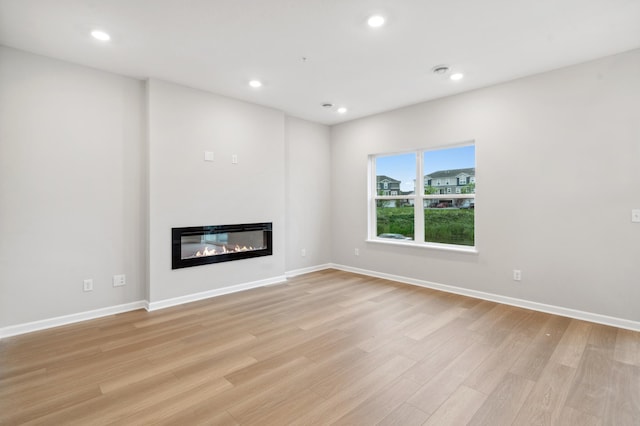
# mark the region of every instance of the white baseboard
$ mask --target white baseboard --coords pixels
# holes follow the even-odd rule
[[[281,283],[286,281],[286,276],[283,275],[261,280],[207,291],[154,302],[147,302],[145,308],[148,311],[153,311],[187,303],[209,298],[228,294],[273,284]]]
[[[145,308],[146,301],[137,301],[130,303],[114,306],[88,311],[36,321],[4,327],[0,329],[0,339],[8,337],[60,326],[83,321],[94,319],[126,312],[139,309]]]
[[[453,286],[447,285],[411,278],[368,270],[337,264],[330,264],[331,268],[373,277],[386,279],[408,284],[476,298],[533,310],[557,315],[601,324],[636,331],[640,331],[640,322],[598,314],[563,307],[551,305],[484,292]]]
[[[148,311],[153,311],[182,304],[250,289],[285,282],[287,278],[331,268],[373,277],[387,279],[408,284],[505,304],[543,312],[631,330],[640,332],[640,322],[551,305],[489,293],[390,274],[357,268],[338,264],[329,263],[312,267],[289,271],[285,275],[184,296],[155,302],[140,301],[42,320],[0,328],[0,339],[8,337],[117,314],[144,308]]]
[[[290,278],[309,273],[315,272],[332,268],[332,264],[328,263],[326,264],[318,265],[310,267],[292,270],[290,271],[286,271],[285,274],[287,278]]]
[[[155,302],[150,302],[146,300],[74,314],[0,328],[0,339],[7,337],[79,322],[139,309],[144,309],[148,311],[153,311],[195,301],[237,292],[259,287],[286,282],[287,277],[283,275],[266,279],[203,292]]]

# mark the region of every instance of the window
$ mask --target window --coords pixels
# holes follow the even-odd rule
[[[431,150],[421,150],[408,153],[370,156],[370,186],[369,215],[370,219],[369,240],[436,247],[462,249],[475,246],[475,145],[469,145]],[[380,179],[386,179],[394,184],[399,191],[384,192],[377,190]],[[451,186],[444,188],[434,188],[444,182],[448,183],[457,181],[458,185],[453,192]]]

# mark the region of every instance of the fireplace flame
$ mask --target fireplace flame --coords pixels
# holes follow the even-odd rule
[[[196,256],[197,257],[206,256],[210,256],[218,254],[214,247],[211,251],[208,247],[205,247],[203,251],[204,252],[197,251]]]
[[[203,251],[197,251],[194,257],[212,256],[222,254],[226,254],[239,252],[243,252],[255,250],[257,249],[249,245],[249,247],[236,245],[235,247],[231,248],[227,248],[226,246],[222,246],[222,249],[219,251],[214,248],[210,249],[206,246]]]

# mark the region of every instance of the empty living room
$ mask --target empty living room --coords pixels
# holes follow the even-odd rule
[[[631,425],[640,425],[640,4],[629,0],[454,1],[394,0],[199,0],[67,1],[0,0],[0,425]]]

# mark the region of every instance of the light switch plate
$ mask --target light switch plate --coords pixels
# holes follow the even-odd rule
[[[207,161],[214,161],[214,153],[210,151],[205,151],[204,156],[204,160]]]
[[[640,209],[633,209],[632,212],[631,217],[631,221],[635,223],[640,223]]]
[[[126,279],[125,275],[114,275],[113,278],[112,283],[113,281],[113,287],[115,287],[124,286],[126,283]]]

